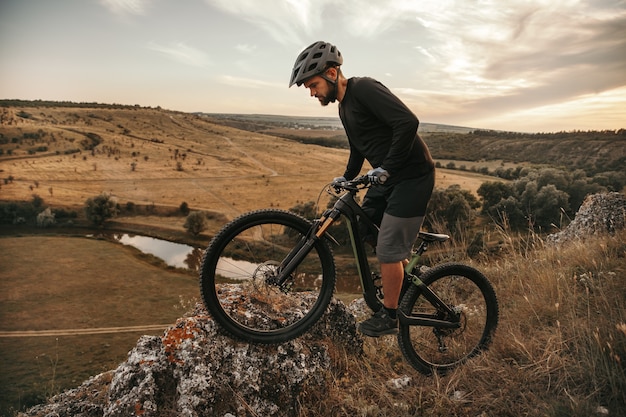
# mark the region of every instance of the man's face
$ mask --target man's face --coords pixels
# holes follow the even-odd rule
[[[326,106],[330,103],[335,101],[337,96],[336,91],[333,84],[332,84],[325,79],[320,76],[314,76],[303,83],[305,87],[310,90],[310,95],[316,97],[320,102],[321,106]]]

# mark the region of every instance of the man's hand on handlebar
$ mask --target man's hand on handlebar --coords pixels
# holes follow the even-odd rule
[[[371,184],[383,184],[387,181],[389,177],[389,173],[383,168],[382,167],[378,167],[369,171],[368,170],[367,176]]]
[[[332,180],[331,185],[334,187],[339,187],[343,184],[347,182],[346,178],[342,176],[340,177],[336,177]]]

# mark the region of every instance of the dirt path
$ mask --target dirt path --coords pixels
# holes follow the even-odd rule
[[[242,155],[250,160],[260,168],[264,170],[269,171],[270,176],[277,176],[279,175],[276,171],[269,167],[263,164],[263,163],[252,156],[247,152],[237,145],[227,136],[221,135],[221,136],[228,144]]]
[[[132,332],[139,332],[159,330],[163,330],[172,325],[170,324],[166,325],[152,325],[134,326],[120,327],[98,328],[73,329],[51,330],[27,331],[0,331],[0,338],[31,337],[71,336],[80,335],[106,334]]]

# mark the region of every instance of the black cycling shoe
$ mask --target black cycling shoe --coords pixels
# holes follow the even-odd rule
[[[372,317],[360,323],[358,329],[362,333],[371,337],[377,337],[385,335],[396,334],[398,331],[398,319],[392,319],[385,308],[381,308],[378,312],[374,313]]]

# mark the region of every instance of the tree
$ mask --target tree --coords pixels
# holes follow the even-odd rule
[[[555,186],[550,184],[543,187],[538,191],[534,199],[534,205],[531,209],[531,215],[536,225],[545,229],[548,229],[553,224],[558,224],[560,216],[561,210],[567,211],[569,207],[568,206],[569,195],[565,192],[557,189]]]
[[[199,235],[202,231],[206,230],[208,226],[208,222],[207,218],[206,213],[199,211],[194,211],[189,214],[186,219],[184,226],[187,231],[195,236]]]
[[[489,213],[495,222],[504,228],[520,229],[524,227],[528,226],[528,221],[522,209],[519,201],[513,196],[509,196],[508,198],[500,200],[500,201],[489,209]]]
[[[505,199],[513,195],[513,189],[509,184],[498,181],[493,182],[489,181],[481,184],[476,193],[483,199],[482,212],[483,214],[491,212],[488,210],[493,206],[497,204],[503,199]]]
[[[425,225],[432,227],[438,224],[445,226],[449,232],[458,236],[470,226],[476,215],[475,210],[481,205],[473,194],[466,190],[461,189],[459,185],[451,185],[446,190],[438,189],[434,190],[429,203]]]
[[[116,199],[107,193],[101,193],[100,195],[87,199],[86,202],[85,210],[87,218],[96,226],[102,226],[107,220],[116,216],[119,211]]]

